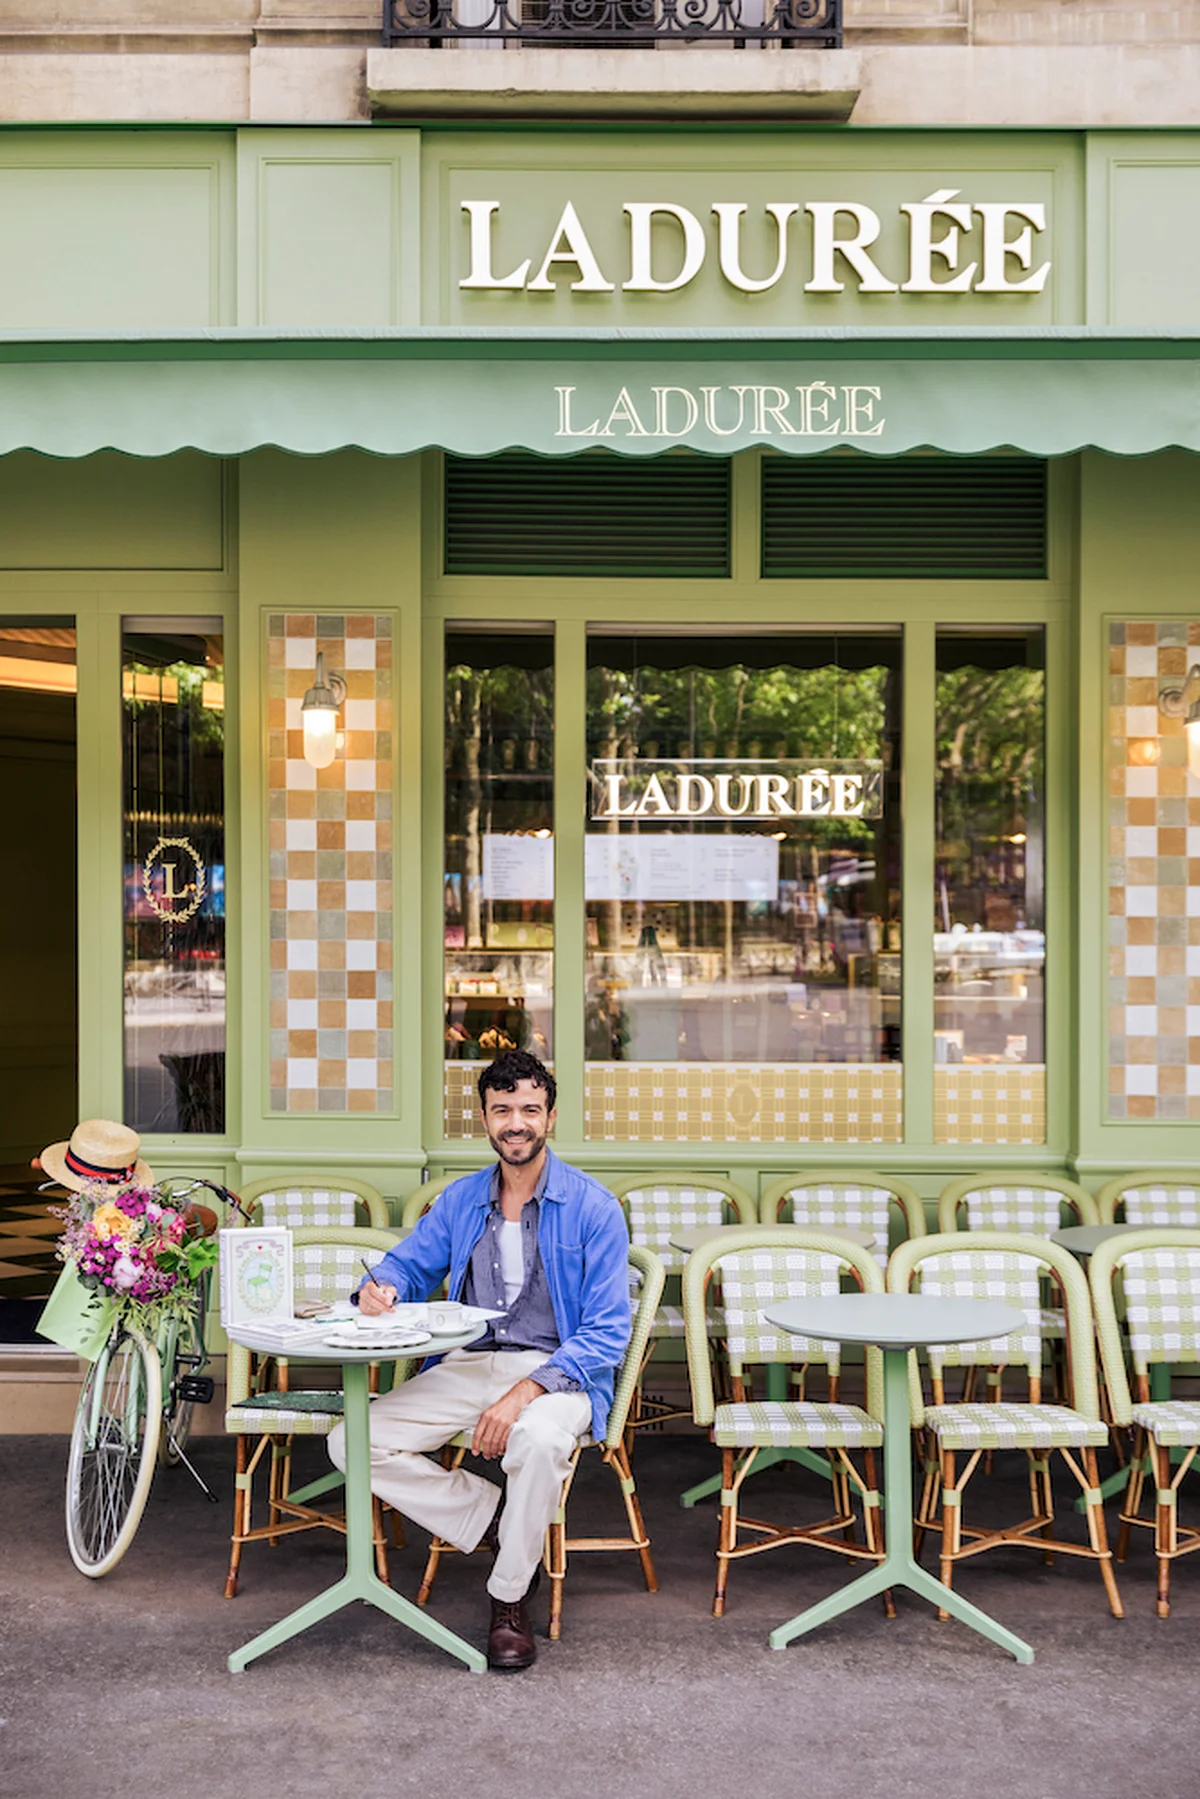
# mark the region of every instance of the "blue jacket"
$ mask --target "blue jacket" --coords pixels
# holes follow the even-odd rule
[[[593,1437],[603,1439],[613,1397],[615,1372],[628,1344],[631,1328],[627,1225],[615,1196],[590,1177],[562,1162],[547,1150],[548,1173],[539,1212],[538,1241],[561,1345],[546,1359],[567,1373],[591,1399]],[[448,1277],[450,1299],[460,1300],[472,1254],[484,1230],[491,1203],[492,1166],[451,1183],[424,1214],[409,1237],[390,1251],[374,1269],[375,1280],[396,1286],[399,1302],[426,1301]]]

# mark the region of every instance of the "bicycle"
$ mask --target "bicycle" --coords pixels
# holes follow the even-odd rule
[[[212,1504],[218,1501],[185,1452],[196,1405],[212,1402],[215,1381],[204,1373],[207,1362],[205,1336],[211,1269],[195,1281],[196,1305],[190,1315],[165,1317],[152,1339],[118,1318],[84,1381],[76,1411],[69,1452],[66,1488],[66,1529],[69,1550],[76,1569],[90,1578],[102,1577],[119,1563],[136,1534],[158,1466],[184,1465]],[[202,1188],[244,1217],[248,1216],[236,1194],[214,1182],[197,1178],[182,1187],[163,1185],[163,1194],[174,1206]],[[193,1216],[208,1213],[202,1223],[206,1236],[217,1228],[218,1218],[209,1208],[192,1208]]]

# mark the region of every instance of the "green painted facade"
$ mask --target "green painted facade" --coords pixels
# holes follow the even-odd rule
[[[555,622],[556,1055],[561,1152],[600,1174],[659,1166],[711,1168],[756,1187],[792,1167],[877,1165],[907,1174],[931,1196],[950,1174],[988,1166],[1078,1170],[1089,1185],[1120,1169],[1193,1163],[1200,1151],[1200,1123],[1108,1120],[1108,625],[1115,621],[1200,619],[1200,463],[1182,449],[1124,458],[1086,447],[1051,464],[1049,575],[1044,581],[764,581],[759,574],[759,448],[735,456],[732,571],[727,581],[522,580],[443,575],[440,451],[390,458],[348,448],[310,458],[263,446],[223,459],[188,452],[149,461],[107,452],[70,462],[23,452],[0,459],[0,615],[74,620],[78,631],[79,1115],[120,1116],[122,1103],[121,617],[224,617],[227,647],[228,1129],[224,1136],[147,1142],[155,1167],[211,1173],[233,1184],[296,1168],[354,1171],[400,1200],[422,1176],[476,1163],[478,1150],[442,1139],[442,633],[446,620]],[[844,132],[477,132],[326,130],[12,132],[0,137],[0,214],[10,255],[0,289],[0,331],[54,339],[142,331],[168,339],[212,327],[348,333],[419,327],[716,332],[854,327],[874,332],[1083,326],[1200,336],[1193,221],[1200,206],[1200,135]],[[588,624],[904,625],[904,1142],[898,1145],[586,1144],[583,1119],[585,647]],[[392,1115],[286,1115],[270,1109],[267,1013],[266,647],[268,614],[358,611],[391,618],[395,654],[395,1089]],[[918,924],[934,915],[934,629],[982,622],[1046,626],[1048,651],[1047,1144],[1037,1148],[938,1147],[933,1140],[933,940]],[[900,206],[952,188],[966,201],[1044,203],[1049,221],[1034,254],[1053,263],[1042,294],[804,293],[800,225],[795,278],[760,296],[735,292],[717,273],[711,205],[862,201],[886,220],[874,252],[899,284],[909,255]],[[463,291],[470,262],[463,198],[500,201],[496,270],[544,255],[567,200],[574,201],[614,293]],[[628,292],[624,203],[683,205],[705,222],[708,260],[683,292]],[[35,1065],[36,1004],[14,996],[3,1054],[9,1070]],[[746,267],[770,270],[766,217],[746,240]],[[659,267],[680,250],[669,219]],[[663,348],[664,382],[682,352]]]

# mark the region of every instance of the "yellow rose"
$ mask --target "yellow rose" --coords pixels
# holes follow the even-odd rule
[[[108,1202],[97,1209],[93,1216],[93,1229],[97,1237],[104,1239],[115,1237],[127,1239],[137,1230],[136,1221],[130,1217],[113,1202]]]

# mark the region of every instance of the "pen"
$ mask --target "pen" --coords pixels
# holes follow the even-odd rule
[[[382,1292],[377,1283],[372,1269],[366,1263],[364,1257],[360,1256],[360,1264],[364,1269],[371,1284],[377,1287],[377,1291]]]

